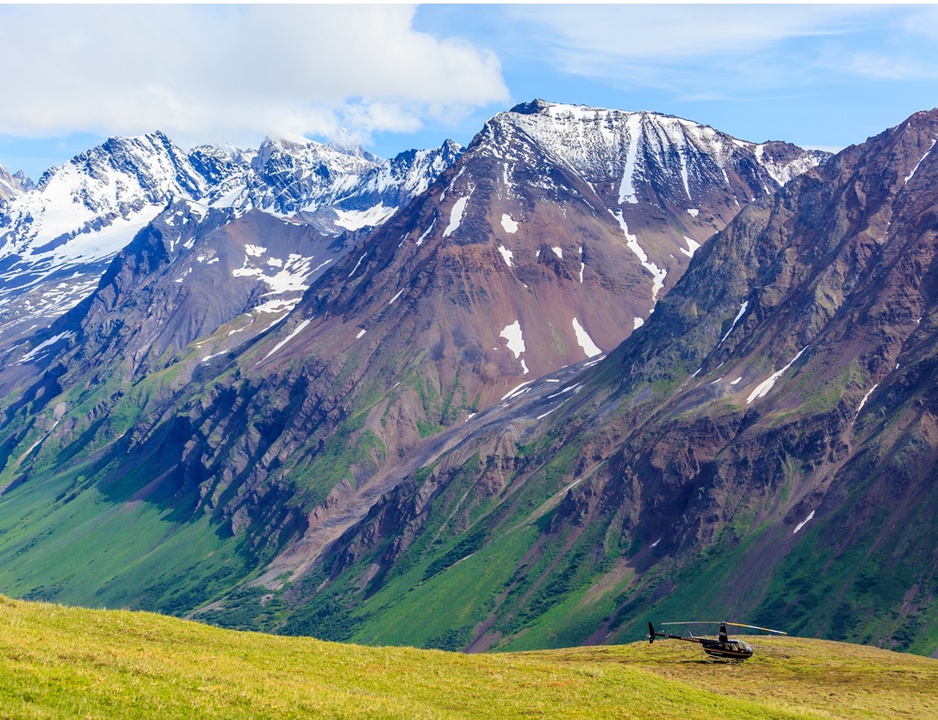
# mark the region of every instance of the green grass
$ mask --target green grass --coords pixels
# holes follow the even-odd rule
[[[130,499],[143,481],[130,475],[116,477],[116,482],[103,488],[85,476],[94,473],[88,462],[54,475],[27,482],[16,490],[16,502],[0,501],[0,586],[8,593],[67,603],[98,603],[111,606],[145,606],[167,612],[184,612],[230,586],[246,574],[242,561],[235,553],[235,543],[218,536],[206,516],[188,524],[173,520],[173,510],[148,502],[137,502]]]
[[[147,613],[77,609],[0,598],[0,718],[495,718],[776,718],[921,718],[938,716],[938,661],[847,644],[792,638],[757,639],[754,659],[740,665],[707,664],[697,647],[675,641],[523,653],[471,655],[403,648],[376,648],[226,630]]]

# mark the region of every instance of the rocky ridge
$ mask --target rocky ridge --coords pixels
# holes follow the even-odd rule
[[[293,614],[293,630],[303,632],[318,624],[334,636],[387,641],[405,636],[430,645],[476,649],[613,641],[636,637],[652,609],[658,614],[738,614],[793,631],[928,653],[936,649],[931,607],[935,599],[935,493],[938,334],[935,279],[938,232],[937,161],[930,152],[938,135],[938,110],[919,114],[795,179],[775,195],[752,203],[696,255],[685,275],[659,303],[650,321],[599,364],[550,387],[542,381],[509,397],[509,406],[480,417],[480,429],[453,438],[448,450],[427,456],[321,556],[307,583],[293,589],[292,601],[309,605]],[[407,619],[420,606],[451,614],[450,635],[436,636]],[[450,591],[475,573],[487,579],[457,601]]]

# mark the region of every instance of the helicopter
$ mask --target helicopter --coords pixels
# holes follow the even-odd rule
[[[682,635],[675,635],[656,631],[649,621],[649,643],[653,643],[656,638],[675,639],[702,644],[705,653],[714,659],[729,661],[741,661],[750,658],[753,654],[753,649],[749,644],[741,640],[728,638],[727,626],[750,628],[787,636],[787,632],[752,625],[727,621],[689,621],[685,622],[666,622],[661,625],[720,624],[718,639],[699,636],[689,633]]]

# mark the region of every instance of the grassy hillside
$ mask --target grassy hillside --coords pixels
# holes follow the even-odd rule
[[[468,655],[403,648],[373,648],[226,630],[148,613],[86,610],[0,598],[0,718],[208,718],[219,717],[310,718],[517,718],[533,716],[575,718],[840,718],[938,717],[938,661],[859,646],[793,638],[756,640],[756,657],[741,665],[706,664],[698,647],[676,641],[514,654]]]

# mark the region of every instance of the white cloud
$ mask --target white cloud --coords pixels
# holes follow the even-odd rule
[[[868,70],[851,56],[858,37],[876,34],[894,13],[877,6],[810,5],[664,5],[586,6],[551,6],[532,10],[522,6],[511,11],[514,19],[540,29],[529,31],[528,54],[551,58],[555,67],[571,75],[595,78],[626,88],[640,87],[666,89],[686,99],[713,99],[755,90],[801,86],[812,82],[814,69],[831,70],[831,59],[836,56],[837,71],[863,75]]]
[[[854,54],[847,60],[840,63],[842,68],[860,76],[873,79],[906,81],[917,80],[931,80],[938,79],[938,65],[934,62],[928,62],[916,57],[888,55],[880,53],[859,52]]]
[[[746,5],[669,5],[647,6],[594,6],[583,8],[552,6],[539,13],[539,18],[558,38],[558,46],[566,52],[566,60],[573,66],[624,59],[655,59],[673,61],[702,56],[724,56],[728,54],[748,54],[778,42],[796,37],[835,35],[843,32],[845,23],[857,15],[857,10],[834,6],[818,7],[800,6],[796,9],[784,6]]]
[[[181,143],[209,140],[250,141],[270,131],[336,136],[342,126],[361,136],[380,131],[414,131],[426,120],[455,120],[474,109],[509,98],[497,57],[461,39],[434,37],[413,29],[414,8],[407,6],[111,6],[0,6],[0,62],[7,70],[0,81],[0,133],[31,138],[84,131],[112,134],[134,134],[160,128]]]
[[[922,7],[907,8],[908,13],[903,19],[902,23],[903,29],[912,34],[922,35],[932,40],[938,40],[938,7],[932,6],[926,6]]]

